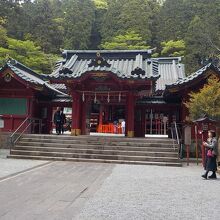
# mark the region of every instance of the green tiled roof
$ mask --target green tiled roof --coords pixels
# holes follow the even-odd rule
[[[46,81],[46,77],[45,77],[42,75],[38,74],[29,68],[19,62],[15,60],[12,59],[7,62],[7,63],[0,71],[0,72],[3,70],[8,67],[19,77],[27,82],[29,82],[33,84],[38,85],[44,86],[50,90],[58,94],[66,95],[66,94],[62,92],[55,88]]]
[[[104,71],[113,73],[118,77],[122,79],[148,79],[157,80],[156,85],[156,90],[165,90],[165,84],[174,82],[181,77],[185,77],[184,68],[183,64],[181,64],[181,57],[165,58],[151,58],[151,50],[104,50],[98,51],[103,59],[105,61],[99,65],[94,61],[98,58],[96,55],[97,51],[91,50],[64,50],[63,54],[64,60],[58,62],[56,67],[50,77],[54,79],[65,79],[78,78],[87,72],[100,72]]]
[[[188,76],[181,79],[179,79],[175,82],[171,84],[166,85],[166,89],[172,88],[173,87],[182,86],[192,81],[202,75],[208,70],[211,69],[218,73],[220,73],[219,69],[216,67],[211,63],[208,64],[197,71]]]

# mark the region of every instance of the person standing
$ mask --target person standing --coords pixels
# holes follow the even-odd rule
[[[114,120],[113,124],[114,128],[114,132],[115,134],[119,132],[117,132],[118,130],[118,121],[116,120]]]
[[[123,121],[121,122],[122,134],[125,134],[125,130],[126,124],[125,120],[123,118]]]
[[[60,114],[61,120],[61,129],[62,135],[64,132],[64,125],[66,122],[66,115],[64,113],[64,108],[61,108]]]
[[[54,115],[54,120],[53,120],[56,127],[56,134],[59,134],[57,135],[61,134],[61,115],[60,108],[58,108]]]
[[[216,173],[217,169],[217,165],[218,147],[218,143],[216,138],[216,134],[215,131],[210,130],[209,132],[208,130],[208,137],[207,142],[203,142],[203,146],[205,146],[206,150],[206,159],[205,168],[206,172],[201,176],[205,179],[209,178],[210,179],[215,179],[217,178]],[[212,171],[212,175],[208,176],[208,174],[211,170]]]

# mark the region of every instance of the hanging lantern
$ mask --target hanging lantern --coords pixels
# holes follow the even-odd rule
[[[97,101],[97,99],[96,94],[95,92],[94,103],[98,102]]]
[[[108,92],[108,97],[107,100],[109,104],[110,101],[110,96]]]
[[[82,98],[83,103],[85,100],[85,95],[83,91]]]
[[[119,94],[119,102],[121,102],[121,91]]]

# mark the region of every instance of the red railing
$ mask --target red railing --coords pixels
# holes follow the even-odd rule
[[[99,124],[97,128],[97,132],[100,133],[107,133],[118,134],[122,134],[122,129],[121,125],[115,125],[111,123],[107,124]]]

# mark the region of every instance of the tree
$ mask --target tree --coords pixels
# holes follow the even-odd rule
[[[153,20],[154,17],[157,12],[156,8],[158,8],[158,4],[156,0],[112,0],[108,2],[108,9],[106,13],[103,18],[103,21],[101,29],[102,43],[110,40],[114,37],[118,35],[123,34],[127,32],[134,31],[137,33],[148,43],[152,42],[152,32],[151,32]]]
[[[26,12],[30,18],[30,30],[27,32],[30,33],[30,40],[34,40],[38,43],[37,44],[41,46],[42,50],[46,53],[58,53],[60,48],[62,47],[63,41],[63,29],[61,26],[63,25],[59,17],[55,17],[53,13],[53,6],[55,5],[52,5],[50,0],[35,0],[32,4],[31,8],[27,11]],[[59,3],[58,1],[57,4]]]
[[[55,61],[56,57],[52,55],[46,54],[41,51],[39,46],[36,46],[35,43],[29,40],[25,41],[18,40],[10,38],[7,38],[7,47],[0,47],[0,56],[1,64],[2,66],[7,58],[8,57],[12,57],[12,58],[17,60],[27,66],[40,73],[44,73],[47,74],[51,73],[53,65]]]
[[[206,26],[202,21],[200,17],[196,15],[191,22],[188,28],[187,35],[185,39],[186,45],[186,52],[185,61],[187,65],[186,68],[187,72],[190,73],[197,70],[198,69],[202,66],[202,61],[211,54],[214,53],[214,48],[213,48],[208,44],[207,37],[209,35],[208,30]]]
[[[113,38],[112,41],[108,42],[106,42],[100,46],[104,49],[112,50],[115,49],[121,50],[126,49],[132,50],[133,49],[148,49],[149,47],[140,35],[133,31],[129,31],[131,32],[127,32],[123,35],[119,35]]]
[[[203,0],[166,0],[162,5],[158,16],[158,20],[160,21],[156,27],[157,36],[155,37],[158,49],[160,47],[160,43],[164,41],[166,42],[172,40],[176,41],[179,40],[184,40],[186,46],[186,50],[184,62],[186,65],[186,70],[187,74],[189,74],[197,69],[201,67],[201,61],[205,58],[212,54],[218,55],[220,48],[220,12],[220,1],[218,0],[207,1]]]
[[[158,15],[158,26],[156,26],[158,36],[157,37],[158,44],[159,46],[160,42],[174,40],[174,41],[184,39],[187,28],[193,16],[193,7],[188,7],[187,2],[188,0],[166,0],[162,5],[160,9],[160,13]]]
[[[0,46],[3,47],[7,46],[7,33],[6,29],[1,25],[4,24],[4,22],[5,22],[3,18],[0,17]]]
[[[40,46],[42,51],[46,54],[50,53],[55,54],[60,53],[60,48],[73,49],[121,48],[145,48],[147,44],[152,48],[157,48],[153,56],[186,56],[183,60],[186,65],[186,69],[187,75],[201,67],[202,61],[207,59],[211,55],[218,56],[220,52],[220,0],[214,0],[208,1],[206,0],[0,0],[0,16],[5,22],[0,24],[4,29],[0,28],[0,44],[4,44],[3,48],[7,49],[7,42],[5,39],[5,33],[10,38],[24,41],[29,40],[35,43],[36,46]],[[141,39],[144,43],[139,45],[134,42],[130,43],[124,39],[133,32],[138,34]]]
[[[98,49],[100,45],[102,40],[101,33],[101,25],[103,21],[103,18],[108,9],[108,5],[106,0],[94,0],[95,8],[95,16],[94,21],[92,25],[92,29],[91,32],[89,48],[92,49]]]
[[[73,49],[87,49],[89,48],[92,29],[92,27],[94,20],[95,16],[94,11],[95,13],[95,7],[93,2],[89,0],[67,0],[65,3],[65,11],[64,26],[65,30],[64,39],[64,45],[66,48]]]
[[[219,119],[220,115],[220,82],[218,78],[214,76],[213,76],[208,79],[208,83],[198,92],[194,92],[190,93],[190,97],[189,101],[185,103],[186,106],[189,110],[191,119],[195,120],[196,119],[202,117],[206,115],[214,119]]]
[[[185,42],[182,40],[175,41],[171,40],[172,41],[163,42],[161,43],[163,50],[162,48],[161,55],[166,56],[172,57],[175,56],[184,56],[185,52]]]

